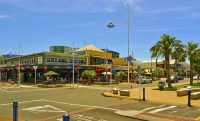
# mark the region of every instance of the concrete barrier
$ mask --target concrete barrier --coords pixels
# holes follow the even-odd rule
[[[130,91],[128,90],[120,90],[120,96],[130,96]]]

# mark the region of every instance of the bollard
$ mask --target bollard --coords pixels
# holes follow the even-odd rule
[[[143,88],[143,101],[145,101],[145,88]]]
[[[14,101],[13,104],[13,121],[18,121],[18,101]]]
[[[191,106],[191,90],[188,90],[188,106],[192,107]]]
[[[70,121],[70,115],[68,114],[64,114],[63,117],[63,121]]]

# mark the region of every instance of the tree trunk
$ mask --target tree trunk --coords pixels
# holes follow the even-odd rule
[[[170,76],[169,64],[170,66],[169,58],[169,54],[166,54],[165,56],[165,60],[166,70],[166,74],[168,82],[168,88],[172,88]]]
[[[193,57],[191,55],[190,62],[190,84],[193,84]]]

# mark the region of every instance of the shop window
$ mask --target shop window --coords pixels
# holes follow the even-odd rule
[[[51,58],[51,62],[54,62],[54,58]]]
[[[50,62],[50,58],[47,58],[47,62]]]
[[[64,57],[62,60],[62,63],[66,62],[65,61]]]
[[[59,59],[55,58],[55,62],[58,62],[58,60]]]

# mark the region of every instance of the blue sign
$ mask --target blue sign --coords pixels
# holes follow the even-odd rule
[[[131,56],[129,56],[124,59],[127,61],[131,61]]]
[[[74,60],[74,64],[76,64],[76,60]]]

